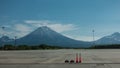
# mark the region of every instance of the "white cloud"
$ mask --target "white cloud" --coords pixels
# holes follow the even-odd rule
[[[8,25],[2,25],[4,26],[0,27],[0,36],[7,35],[11,33],[12,32],[7,31],[9,30],[7,29],[11,27]],[[1,28],[4,27],[4,29]]]
[[[16,31],[23,32],[27,32],[31,31],[31,27],[28,26],[24,24],[15,24],[14,27]]]
[[[5,26],[4,32],[1,28],[0,31],[0,36],[4,35],[3,34],[13,38],[13,37],[17,36],[18,38],[22,37],[27,34],[31,32],[32,31],[33,31],[32,27],[29,26],[24,24],[16,24],[12,25],[8,25],[10,26],[5,25],[4,28]]]
[[[93,41],[93,37],[91,36],[76,36],[78,35],[73,36],[66,34],[63,35],[76,40],[87,41]],[[101,38],[96,36],[95,39],[96,40],[100,39]]]
[[[93,37],[91,36],[86,36],[72,35],[72,33],[69,35],[69,32],[73,32],[76,30],[77,32],[79,29],[76,25],[72,24],[62,24],[58,22],[55,22],[47,20],[36,21],[34,20],[27,20],[25,21],[24,22],[24,23],[15,24],[11,26],[7,26],[6,28],[12,28],[8,31],[6,31],[6,35],[13,37],[17,36],[19,38],[24,36],[35,30],[37,28],[41,26],[47,26],[56,31],[63,34],[63,35],[73,39],[85,41],[93,41]],[[100,38],[101,37],[95,37],[96,40]],[[68,34],[64,34],[64,32],[66,33]],[[1,32],[3,31],[1,30],[0,30]]]
[[[75,37],[75,39],[85,41],[93,41],[93,37],[91,36],[78,36],[80,37]],[[95,37],[95,40],[97,40],[101,37]]]
[[[63,32],[75,30],[78,28],[74,25],[72,24],[52,24],[47,26],[54,30],[58,32]]]
[[[76,25],[70,24],[61,24],[58,22],[51,21],[47,20],[35,21],[37,20],[26,20],[25,23],[33,25],[34,27],[47,26],[54,30],[58,32],[63,32],[67,31],[76,30],[77,29]]]
[[[28,24],[30,24],[36,27],[44,26],[45,25],[49,25],[47,24],[51,22],[47,20],[25,20],[24,22]]]
[[[37,28],[41,26],[47,26],[56,31],[60,33],[74,30],[78,30],[77,29],[76,25],[72,24],[62,24],[57,22],[46,20],[37,20],[39,21],[35,20],[28,20],[24,21],[24,23],[18,23],[18,22],[17,20],[17,24],[7,26],[5,32],[6,32],[6,36],[7,35],[13,38],[13,37],[17,36],[19,38],[24,36],[35,30]],[[3,33],[3,32],[0,33],[0,34]],[[0,30],[1,31],[3,30]]]
[[[37,24],[40,23],[38,24],[43,23],[49,23],[51,21],[47,20],[26,20],[23,22],[30,24]]]
[[[13,28],[14,28],[14,32],[13,32],[16,36],[21,37],[29,33],[33,30],[32,27],[29,26],[24,24],[15,24]]]

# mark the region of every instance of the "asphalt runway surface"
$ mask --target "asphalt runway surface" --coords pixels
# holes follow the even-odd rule
[[[79,64],[64,64],[60,63],[58,64],[53,63],[49,64],[0,64],[0,68],[120,68],[120,64],[102,64],[98,63],[100,64],[94,64],[96,63],[90,64],[91,63],[87,64],[85,63]]]
[[[11,51],[0,51],[0,68],[57,68],[55,67],[60,68],[120,68],[120,50],[118,49],[62,49],[60,50],[27,50]],[[65,60],[74,60],[75,62],[76,58],[76,54],[81,54],[82,62],[83,63],[65,63]]]

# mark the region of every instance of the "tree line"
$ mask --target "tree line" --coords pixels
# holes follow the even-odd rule
[[[120,49],[120,44],[107,44],[103,45],[97,45],[89,47],[89,49]]]
[[[35,45],[33,46],[27,45],[18,45],[16,46],[12,45],[8,45],[0,46],[0,50],[42,50],[55,49],[120,49],[120,44],[114,44],[106,45],[108,44],[104,45],[96,45],[86,48],[85,48],[77,47],[79,48],[67,47],[54,46],[43,44],[39,45]]]
[[[15,46],[13,45],[8,45],[0,46],[0,50],[38,50],[51,49],[62,49],[64,47],[54,46],[43,44],[39,45],[32,46],[26,45],[19,45]]]

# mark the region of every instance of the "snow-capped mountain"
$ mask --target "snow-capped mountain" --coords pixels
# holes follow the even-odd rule
[[[17,42],[17,44],[21,45],[19,44],[33,45],[45,44],[52,45],[60,46],[67,47],[87,47],[90,45],[87,45],[91,43],[89,42],[78,41],[64,36],[59,33],[58,33],[46,26],[41,26],[43,27],[40,27],[34,31],[27,35],[21,38],[16,40]]]
[[[120,33],[118,32],[113,33],[112,35],[106,36],[96,41],[96,44],[120,44]]]
[[[12,39],[7,36],[4,36],[0,38],[0,44],[7,43],[13,41],[15,39]]]
[[[46,26],[43,26],[36,29],[36,30],[25,36],[16,40],[16,44],[19,45],[24,45],[22,44],[29,45],[36,45],[45,44],[58,46],[67,47],[88,47],[94,44],[92,43],[94,42],[87,42],[75,40],[62,35],[59,33],[58,33],[55,31]],[[106,36],[100,39],[95,41],[94,43],[97,44],[120,44],[120,33],[118,32],[116,32],[108,36]],[[12,39],[6,36],[2,37],[0,39],[0,43],[1,45],[4,41],[5,44],[14,44],[15,40],[14,42],[14,39]]]

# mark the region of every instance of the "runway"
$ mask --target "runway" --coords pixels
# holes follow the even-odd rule
[[[70,64],[60,63],[58,64],[52,63],[48,64],[0,64],[0,68],[119,68],[120,66],[120,64],[104,64],[102,63],[103,64],[97,63],[98,64],[94,63],[89,63],[75,64]]]
[[[59,50],[27,50],[11,51],[0,51],[0,68],[57,68],[55,67],[60,68],[75,68],[73,67],[78,68],[78,67],[85,68],[119,68],[120,66],[120,50],[118,49],[61,49]],[[64,63],[66,59],[67,60],[74,60],[74,62],[76,58],[76,54],[81,54],[82,59],[82,63],[77,64],[75,63]]]

